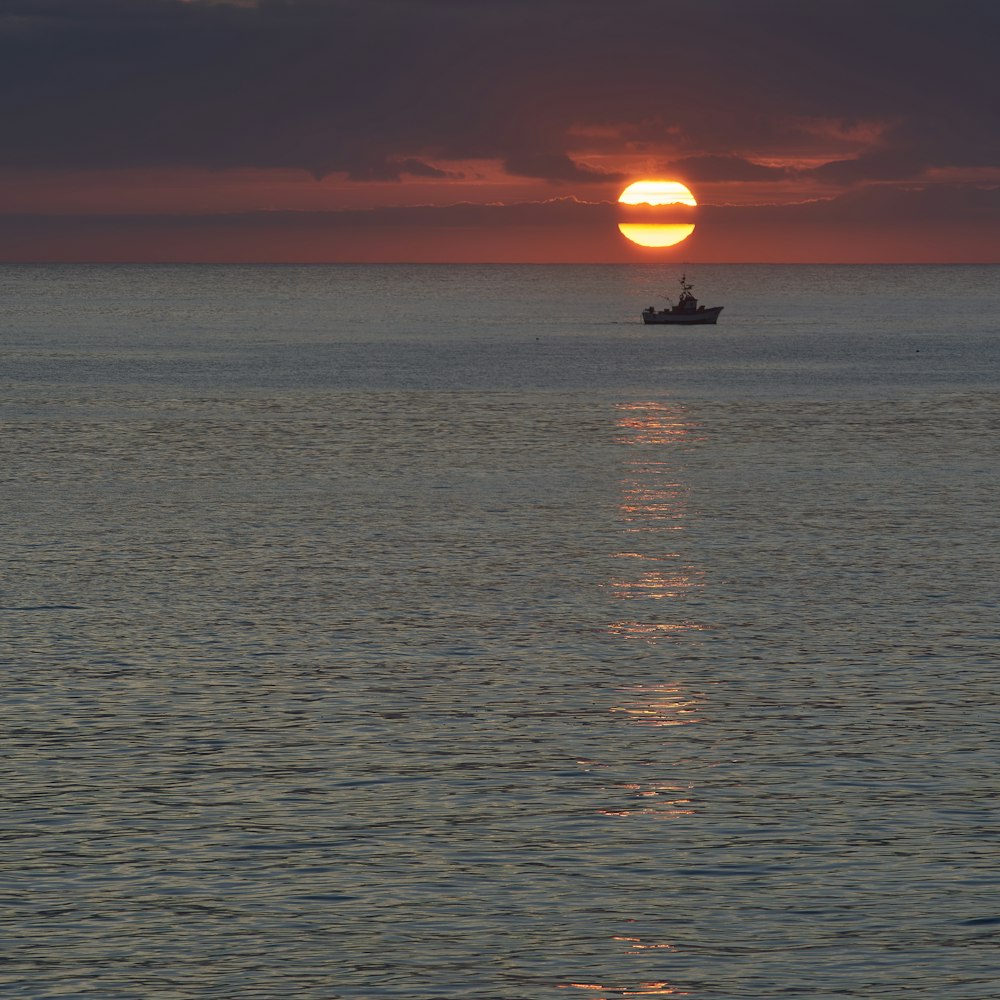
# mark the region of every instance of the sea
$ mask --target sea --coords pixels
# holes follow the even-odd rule
[[[664,996],[708,1000],[987,1000],[1000,994],[1000,266],[688,266],[701,302],[725,307],[717,327],[643,327],[639,311],[676,295],[679,265],[633,265],[2,266],[0,273],[2,800],[1,990],[6,998],[342,1000],[595,1000]]]

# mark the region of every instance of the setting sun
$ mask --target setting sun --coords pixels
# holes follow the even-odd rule
[[[691,191],[683,184],[677,181],[643,180],[629,185],[621,194],[618,200],[620,204],[631,205],[649,204],[654,206],[674,204],[682,204],[694,207],[698,204]]]
[[[621,233],[632,242],[645,247],[666,247],[675,245],[689,237],[696,227],[690,224],[652,224],[620,223],[618,228]]]
[[[674,206],[697,207],[697,202],[691,191],[682,183],[670,180],[644,180],[630,184],[619,196],[619,204],[627,206]],[[640,246],[658,248],[673,246],[683,241],[693,233],[695,226],[689,223],[665,222],[621,222],[617,228],[630,241]]]

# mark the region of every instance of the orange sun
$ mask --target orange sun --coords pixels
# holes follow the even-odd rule
[[[698,204],[690,190],[680,182],[668,180],[642,180],[629,185],[619,196],[619,204],[630,206],[644,205],[655,206],[681,205],[694,207]],[[618,228],[625,237],[637,245],[648,247],[666,247],[676,245],[691,235],[695,228],[694,224],[670,223],[636,223],[622,222]]]

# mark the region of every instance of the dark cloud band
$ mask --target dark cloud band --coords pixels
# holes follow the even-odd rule
[[[820,170],[818,178],[835,185],[918,176],[926,167],[996,166],[1000,161],[995,40],[1000,34],[1000,8],[992,0],[802,3],[797,0],[717,0],[695,5],[675,0],[543,0],[461,4],[435,0],[261,0],[255,3],[161,0],[10,0],[0,5],[0,166],[62,169],[111,166],[296,167],[321,176],[338,170],[358,179],[395,179],[406,175],[449,178],[449,162],[487,157],[505,163],[511,174],[579,185],[616,179],[573,153],[581,129],[613,129],[633,151],[662,144],[675,149],[670,168],[700,180],[782,180],[783,168],[759,164],[747,151],[769,149],[779,156],[816,139],[798,124],[806,120],[885,122],[880,139]],[[711,73],[706,72],[702,45],[679,44],[680,30],[686,39],[711,40]]]

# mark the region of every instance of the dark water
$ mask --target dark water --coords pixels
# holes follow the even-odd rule
[[[775,997],[979,1000],[1000,995],[998,839],[1000,580],[1000,268],[698,267],[696,292],[726,309],[716,329],[642,328],[637,314],[678,277],[639,267],[2,268],[3,584],[0,593],[4,777],[3,990],[9,997],[540,1000],[678,995],[703,1000]]]

